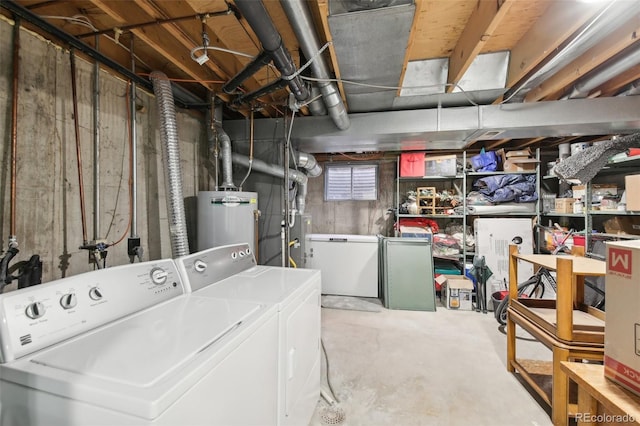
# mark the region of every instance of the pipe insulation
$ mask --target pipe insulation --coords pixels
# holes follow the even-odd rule
[[[308,6],[304,0],[280,0],[281,4],[290,22],[298,40],[301,48],[306,58],[313,58],[317,53],[322,48],[317,35],[313,30],[315,27]],[[334,82],[328,80],[332,78],[325,60],[319,54],[311,63],[311,69],[316,78],[326,80],[317,83],[329,114],[336,126],[342,131],[350,127],[350,121],[346,108]]]
[[[181,166],[180,161],[175,108],[171,85],[166,75],[158,71],[153,71],[150,76],[159,111],[160,125],[160,132],[165,166],[168,201],[169,225],[173,258],[189,254],[189,250],[184,203]]]
[[[303,215],[305,209],[308,178],[306,174],[297,170],[289,169],[288,172],[290,178],[298,184],[298,190],[296,198],[297,210]],[[270,164],[254,158],[252,162],[252,170],[283,179],[286,177],[282,166]],[[236,153],[232,153],[232,162],[241,165],[245,167],[249,167],[250,161],[249,157]]]

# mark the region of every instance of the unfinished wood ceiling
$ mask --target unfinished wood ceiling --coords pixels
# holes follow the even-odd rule
[[[301,3],[309,8],[320,43],[333,42],[322,55],[334,79],[359,77],[358,84],[371,83],[366,78],[375,66],[360,64],[339,53],[361,48],[392,77],[393,103],[363,102],[374,111],[408,108],[398,101],[410,67],[441,58],[447,66],[441,92],[444,96],[464,81],[482,81],[481,68],[472,66],[484,54],[508,51],[501,86],[475,99],[478,103],[533,102],[566,98],[615,96],[634,88],[640,76],[639,42],[640,18],[636,0],[590,2],[575,0],[311,0]],[[177,84],[204,101],[211,91],[228,105],[240,95],[254,91],[281,79],[274,66],[264,66],[243,82],[238,91],[228,94],[220,89],[263,50],[261,41],[235,4],[229,0],[80,0],[20,0],[13,3],[80,40],[127,69],[132,69],[131,54],[135,57],[135,73],[144,77],[153,71],[162,71]],[[410,7],[410,32],[376,42],[378,46],[366,46],[367,37],[346,39],[337,30],[338,15],[351,13],[354,19],[365,23],[388,22],[371,19],[370,10]],[[263,0],[264,6],[298,69],[306,61],[294,30],[279,0]],[[286,87],[225,110],[228,117],[245,116],[252,107],[265,117],[281,116],[287,110],[288,92]],[[564,138],[543,138],[493,141],[492,146],[534,146],[563,143]],[[203,31],[208,35],[210,46],[227,50],[207,50],[209,60],[200,65],[192,57],[193,49],[203,45]],[[361,102],[356,112],[347,85],[338,80],[337,86],[348,113],[365,112]],[[599,83],[577,94],[571,91],[587,79]],[[398,63],[384,63],[389,53],[405,58]],[[598,25],[605,27],[595,37],[588,32]],[[11,18],[15,11],[3,6],[0,12]],[[24,18],[23,26],[43,32]],[[359,70],[361,75],[345,75],[345,70]],[[302,107],[299,113],[310,114],[310,108]],[[308,68],[301,76],[313,77]],[[383,51],[387,44],[393,48],[394,52]],[[398,39],[405,52],[398,52]],[[371,28],[372,34],[383,29]]]

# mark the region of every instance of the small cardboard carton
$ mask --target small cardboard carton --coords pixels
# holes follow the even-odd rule
[[[625,176],[626,202],[626,207],[627,211],[640,211],[640,192],[636,189],[640,187],[640,173],[635,175],[629,175]]]
[[[640,395],[640,241],[611,242],[607,244],[606,303],[604,366],[606,377],[635,393]]]
[[[472,281],[466,277],[461,275],[441,275],[446,278],[443,288],[445,288],[445,305],[448,309],[469,310],[473,310],[472,301],[472,294],[474,287]]]
[[[516,172],[535,171],[537,165],[539,161],[532,157],[530,149],[511,151],[506,151],[501,149],[496,153],[501,157],[504,171],[511,172]]]

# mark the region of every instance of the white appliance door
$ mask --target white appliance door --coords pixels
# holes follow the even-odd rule
[[[487,282],[487,307],[492,308],[491,295],[493,291],[498,291],[501,287],[495,288],[495,286],[503,286],[509,283],[509,247],[515,237],[520,237],[522,242],[519,246],[520,254],[533,254],[533,232],[531,219],[521,218],[481,218],[474,220],[474,225],[476,245],[476,255],[485,256],[486,263],[493,274]],[[533,275],[533,265],[528,262],[518,262],[518,283],[524,282]]]
[[[326,294],[365,297],[378,297],[378,238],[374,236],[331,234],[308,234],[310,268],[322,270],[322,294]]]

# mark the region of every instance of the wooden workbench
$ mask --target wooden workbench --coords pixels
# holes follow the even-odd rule
[[[604,377],[604,366],[600,365],[571,362],[562,362],[561,367],[570,379],[578,384],[578,403],[576,420],[579,426],[606,424],[627,424],[640,425],[640,398],[608,379]]]

